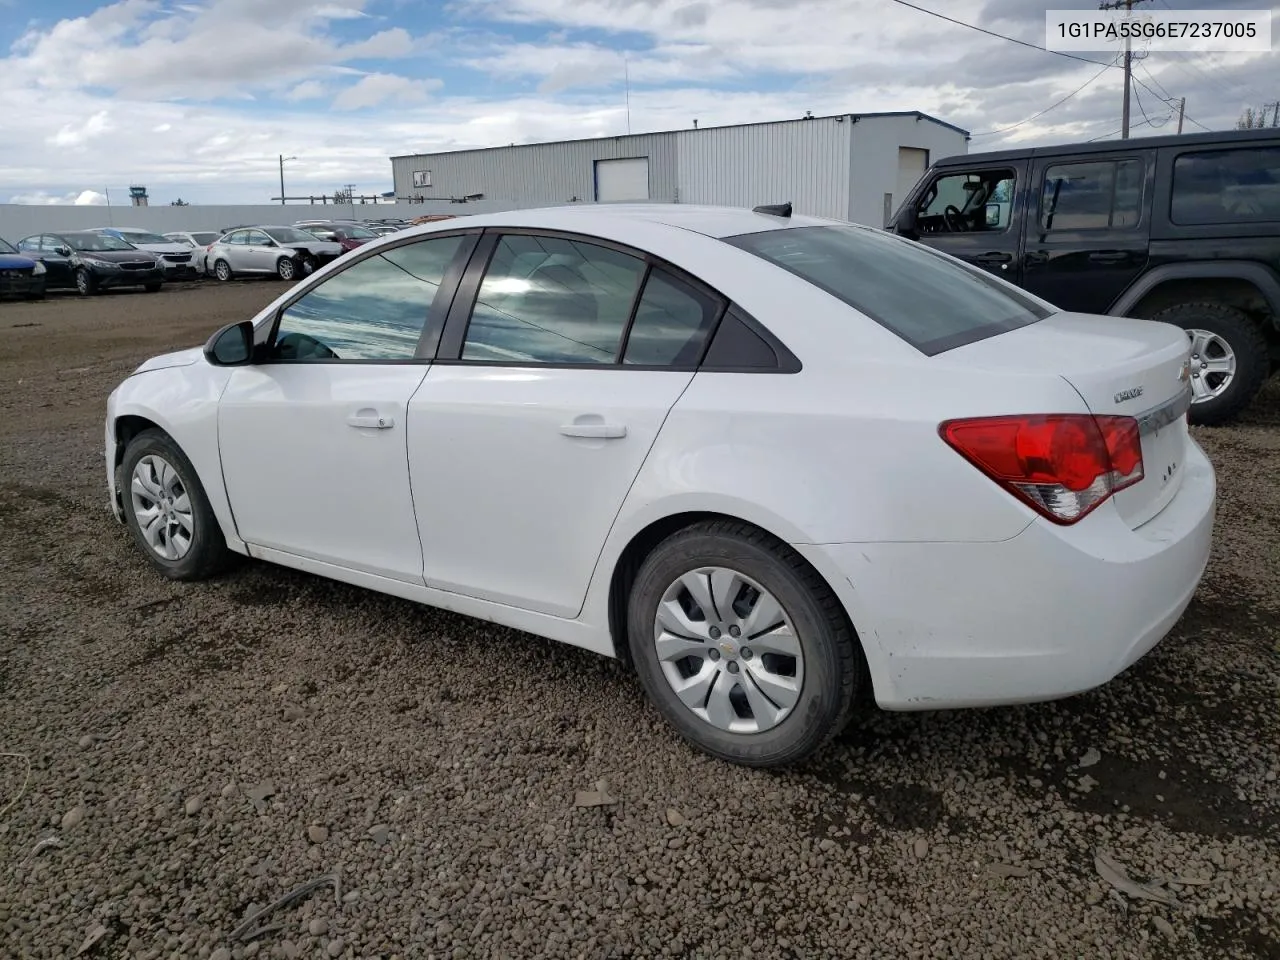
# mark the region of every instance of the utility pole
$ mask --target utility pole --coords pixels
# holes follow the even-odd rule
[[[1128,139],[1130,128],[1130,104],[1132,76],[1132,63],[1131,40],[1127,35],[1125,39],[1124,60],[1123,68],[1124,74],[1124,86],[1122,112],[1122,139]],[[1145,0],[1113,0],[1113,2],[1104,2],[1099,5],[1100,10],[1123,9],[1127,12],[1131,11],[1135,3],[1147,2]]]
[[[1183,131],[1183,127],[1185,108],[1185,103],[1186,99],[1185,96],[1180,99],[1178,118],[1177,134],[1181,135]]]
[[[1264,105],[1262,113],[1263,122],[1265,122],[1265,113],[1268,108],[1273,108],[1273,118],[1271,127],[1275,127],[1280,126],[1280,100],[1272,103]]]
[[[279,155],[279,167],[280,189],[280,201],[282,206],[286,204],[285,196],[284,177],[284,163],[288,160],[294,160],[298,158],[294,157],[286,157],[283,155]]]

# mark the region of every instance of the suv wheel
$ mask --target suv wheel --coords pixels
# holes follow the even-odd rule
[[[1269,364],[1269,350],[1261,328],[1239,309],[1220,303],[1205,302],[1181,304],[1158,312],[1149,319],[1176,325],[1187,331],[1192,350],[1191,367],[1194,400],[1190,412],[1190,422],[1199,425],[1219,425],[1233,420],[1249,405],[1267,377]]]

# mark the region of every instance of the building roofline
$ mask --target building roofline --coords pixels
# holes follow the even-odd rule
[[[896,117],[914,117],[918,120],[924,120],[961,134],[968,140],[971,136],[969,131],[919,111],[882,111],[878,112],[848,113],[809,117],[795,117],[783,119],[691,128],[670,129],[641,133],[594,137],[583,137],[549,141],[435,151],[393,155],[389,159],[394,160],[428,156],[451,155],[569,144],[608,140],[627,140],[676,134],[691,134],[705,131],[753,127],[819,120],[840,120],[849,119],[855,123],[862,119],[870,119]]]

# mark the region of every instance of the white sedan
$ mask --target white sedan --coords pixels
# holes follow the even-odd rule
[[[476,617],[625,659],[671,726],[708,754],[752,766],[779,766],[810,755],[841,729],[862,697],[899,711],[1058,699],[1107,683],[1166,636],[1191,600],[1208,560],[1217,499],[1214,469],[1187,430],[1189,342],[1182,330],[1156,322],[1063,313],[986,272],[887,232],[770,209],[648,204],[528,210],[439,222],[383,237],[308,277],[254,317],[218,330],[205,345],[148,360],[109,396],[105,440],[110,507],[157,569],[174,580],[210,577],[238,553]]]

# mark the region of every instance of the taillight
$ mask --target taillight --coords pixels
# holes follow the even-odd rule
[[[1068,524],[1077,522],[1117,492],[1140,481],[1144,477],[1139,426],[1133,417],[1078,414],[1048,414],[960,419],[944,422],[938,430],[944,440],[985,474],[1055,523]]]

